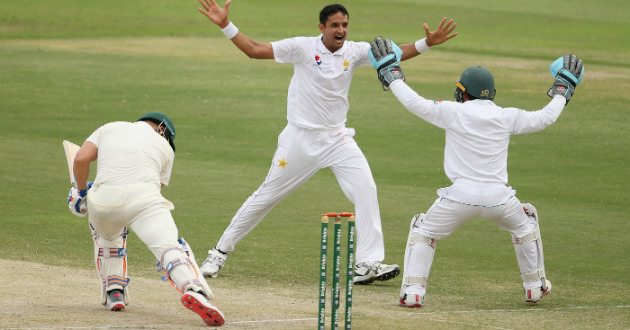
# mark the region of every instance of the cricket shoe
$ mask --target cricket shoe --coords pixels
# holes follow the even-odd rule
[[[116,289],[109,291],[107,294],[107,299],[106,308],[110,310],[111,311],[119,311],[124,309],[125,307],[124,298],[124,294],[123,290],[117,289]]]
[[[421,308],[424,302],[424,296],[422,296],[418,294],[404,294],[404,296],[399,300],[400,304],[400,306],[404,307],[413,308]]]
[[[397,264],[391,265],[383,264],[380,262],[366,262],[360,263],[355,266],[353,282],[355,284],[369,284],[377,280],[379,281],[383,281],[395,278],[400,272],[400,268]]]
[[[225,320],[224,316],[220,310],[209,302],[203,294],[196,292],[192,290],[187,290],[182,296],[181,301],[184,306],[188,309],[198,314],[208,326],[220,326],[224,324]]]
[[[545,283],[545,285],[538,288],[531,289],[527,290],[525,290],[525,302],[532,303],[536,303],[540,301],[542,297],[550,293],[552,286],[551,282],[546,279],[544,279]]]
[[[206,260],[201,264],[200,270],[204,277],[216,278],[220,269],[224,267],[228,254],[222,252],[215,248],[208,251],[208,256]]]

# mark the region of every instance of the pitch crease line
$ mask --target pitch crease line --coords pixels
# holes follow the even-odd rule
[[[582,306],[568,307],[546,308],[515,309],[509,309],[481,310],[459,311],[428,312],[422,312],[412,313],[412,315],[427,315],[450,314],[456,314],[479,313],[488,312],[492,313],[501,312],[518,312],[541,311],[567,311],[571,310],[594,309],[599,309],[622,308],[630,308],[630,305],[619,305],[615,306]]]
[[[109,329],[165,329],[172,328],[172,325],[164,326],[153,326],[140,325],[136,326],[66,326],[44,327],[28,327],[6,328],[0,328],[2,330],[50,330],[67,329],[78,330]]]
[[[240,321],[226,321],[226,324],[237,324],[258,323],[278,323],[289,322],[310,321],[317,320],[317,318],[299,318],[295,319],[282,319],[264,320],[260,320]]]
[[[442,320],[437,319],[439,320],[431,319],[433,320],[427,320],[427,322],[434,322],[452,324],[463,325],[469,327],[480,328],[478,327],[485,328],[486,328],[498,330],[514,330],[510,328],[505,328],[486,325],[477,324],[473,324],[469,323],[452,321]]]

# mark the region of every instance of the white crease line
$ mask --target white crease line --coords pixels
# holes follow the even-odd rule
[[[138,326],[90,326],[92,327],[84,326],[86,327],[80,326],[76,327],[66,326],[44,327],[36,327],[14,328],[0,328],[0,330],[49,330],[66,329],[79,330],[84,329],[88,330],[99,329],[106,329],[104,330],[111,329],[153,329],[172,328],[172,326],[147,326],[142,325]]]
[[[619,305],[615,306],[582,306],[568,307],[546,308],[539,308],[517,309],[508,309],[486,310],[454,311],[430,312],[422,312],[412,313],[412,315],[426,315],[447,314],[451,314],[482,313],[487,312],[491,313],[502,312],[518,312],[541,311],[566,311],[571,310],[594,309],[623,308],[630,308],[630,305]]]
[[[436,322],[452,324],[464,325],[468,327],[485,328],[495,329],[500,330],[512,330],[514,329],[497,327],[486,325],[476,324],[472,324],[463,322],[459,322],[442,320],[435,320],[431,319],[433,320],[428,320],[428,322]]]
[[[630,305],[619,305],[617,306],[583,306],[569,307],[547,308],[541,308],[502,310],[482,310],[460,311],[427,312],[410,313],[413,315],[435,315],[452,314],[479,313],[487,312],[491,313],[502,312],[518,312],[541,311],[557,311],[570,310],[593,309],[618,308],[630,308]],[[310,321],[317,320],[317,318],[301,318],[297,319],[285,319],[263,320],[228,321],[225,324],[236,324],[259,323],[276,323],[289,322]],[[502,330],[511,330],[498,327],[490,327],[490,328]],[[437,321],[447,323],[458,323],[454,322],[439,320],[434,320]]]
[[[569,307],[547,308],[541,308],[501,310],[481,310],[459,311],[429,312],[408,313],[400,312],[409,315],[438,315],[451,314],[480,313],[487,312],[491,313],[504,312],[518,312],[541,311],[565,311],[572,310],[595,309],[622,308],[630,308],[630,305],[619,305],[615,306],[581,306]],[[89,327],[70,327],[66,326],[48,327],[5,328],[0,328],[3,330],[24,330],[33,329],[37,330],[60,329],[145,329],[160,329],[166,327],[160,326],[148,326],[111,326]],[[227,321],[226,324],[271,323],[296,322],[317,320],[317,318],[298,318],[296,319],[285,319],[263,320]],[[430,320],[437,322],[471,325],[462,323],[440,320]],[[482,327],[486,327],[499,330],[512,330],[503,328],[495,327],[485,325]],[[172,326],[171,324],[167,328]]]
[[[548,308],[517,309],[507,310],[483,310],[461,311],[430,312],[426,312],[412,313],[412,315],[442,315],[451,314],[479,313],[488,312],[492,313],[501,312],[512,312],[535,311],[564,311],[573,310],[596,309],[621,308],[630,308],[628,305],[620,305],[616,306],[580,306],[570,307]],[[495,329],[498,330],[514,330],[512,329],[486,325],[463,322],[452,321],[437,319],[427,319],[426,322],[435,322],[442,323],[463,325],[471,327]]]
[[[265,320],[259,320],[239,321],[226,321],[227,324],[235,324],[256,323],[276,323],[289,322],[310,321],[317,320],[317,318],[301,318],[297,319],[285,319]]]

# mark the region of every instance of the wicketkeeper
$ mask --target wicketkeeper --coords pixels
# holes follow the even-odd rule
[[[71,188],[68,198],[69,207],[73,214],[83,218],[89,212],[89,224],[93,234],[95,262],[97,270],[102,282],[101,291],[101,301],[105,308],[114,311],[119,311],[129,304],[126,240],[129,228],[144,242],[158,260],[158,270],[164,273],[163,279],[168,281],[182,294],[181,301],[185,307],[200,315],[206,324],[216,326],[224,324],[224,315],[208,301],[212,296],[211,290],[199,271],[191,248],[182,238],[178,239],[178,231],[170,211],[174,208],[173,204],[161,195],[161,188],[169,183],[175,152],[175,128],[172,121],[165,114],[158,112],[148,112],[135,122],[114,122],[103,125],[91,134],[76,154],[73,168],[77,186]],[[88,184],[90,164],[93,160],[97,162],[97,173],[93,184]]]
[[[508,148],[511,136],[541,131],[555,122],[572,96],[584,73],[582,62],[576,55],[566,55],[553,62],[550,69],[555,81],[547,93],[552,99],[542,110],[534,111],[499,107],[493,102],[496,92],[493,75],[485,67],[473,66],[466,69],[457,83],[454,93],[456,102],[448,101],[441,102],[424,99],[406,85],[401,68],[393,50],[396,46],[391,40],[378,37],[371,44],[371,55],[381,83],[391,89],[393,93],[408,110],[428,122],[443,129],[446,134],[444,161],[445,173],[452,182],[451,186],[437,190],[438,198],[425,214],[418,214],[412,217],[404,261],[404,274],[399,303],[406,307],[421,307],[424,302],[429,274],[438,240],[448,236],[467,220],[477,217],[488,219],[511,233],[525,293],[525,302],[535,303],[551,291],[552,286],[545,273],[544,260],[538,213],[531,204],[521,203],[515,195],[516,191],[507,185],[508,179],[507,166]]]

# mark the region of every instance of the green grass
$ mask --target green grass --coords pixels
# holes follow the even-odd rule
[[[286,91],[292,72],[292,66],[248,59],[196,10],[197,1],[0,1],[0,116],[3,124],[0,175],[5,188],[0,193],[0,258],[92,269],[92,242],[86,221],[71,216],[64,201],[69,187],[61,140],[66,139],[79,143],[101,124],[115,120],[134,120],[146,111],[168,112],[177,127],[177,155],[171,184],[163,194],[177,205],[173,214],[181,232],[201,260],[217,240],[242,202],[258,187],[267,172],[278,135],[286,123]],[[426,21],[433,30],[442,16],[456,18],[460,36],[403,65],[408,83],[426,98],[449,100],[460,71],[473,64],[485,65],[496,75],[498,105],[536,110],[547,104],[546,90],[552,85],[548,65],[563,53],[576,53],[584,59],[587,75],[557,123],[541,133],[513,137],[509,160],[510,182],[521,200],[535,204],[540,212],[547,270],[556,292],[538,308],[548,311],[540,316],[543,329],[628,329],[630,313],[612,307],[630,305],[630,203],[630,149],[629,132],[630,46],[629,4],[624,1],[575,1],[561,10],[544,1],[452,1],[446,4],[415,0],[382,2],[353,0],[345,2],[351,13],[351,40],[369,40],[378,35],[390,36],[399,43],[413,41],[424,35],[421,24]],[[369,160],[378,187],[388,262],[402,264],[409,218],[432,204],[436,189],[450,184],[442,172],[443,132],[405,111],[390,93],[383,92],[370,67],[357,70],[351,90],[348,126],[357,129],[356,139]],[[325,169],[276,207],[256,229],[238,245],[217,283],[250,287],[316,288],[320,212],[353,210],[330,171]],[[477,218],[438,244],[427,300],[430,311],[507,309],[518,311],[489,324],[516,330],[527,321],[529,307],[522,305],[517,265],[508,234]],[[243,32],[261,41],[317,33],[317,14],[322,5],[319,1],[276,1],[238,0],[231,4],[231,17]],[[156,276],[153,257],[132,233],[130,240],[130,267],[135,275]],[[399,293],[400,277],[388,284],[358,289],[384,295],[390,305],[384,307],[384,314],[400,315],[401,311],[391,307]],[[469,328],[474,322],[464,315],[445,325],[430,324],[435,328]],[[366,315],[356,328],[388,327],[374,322],[380,317]],[[573,310],[585,306],[595,309]]]

